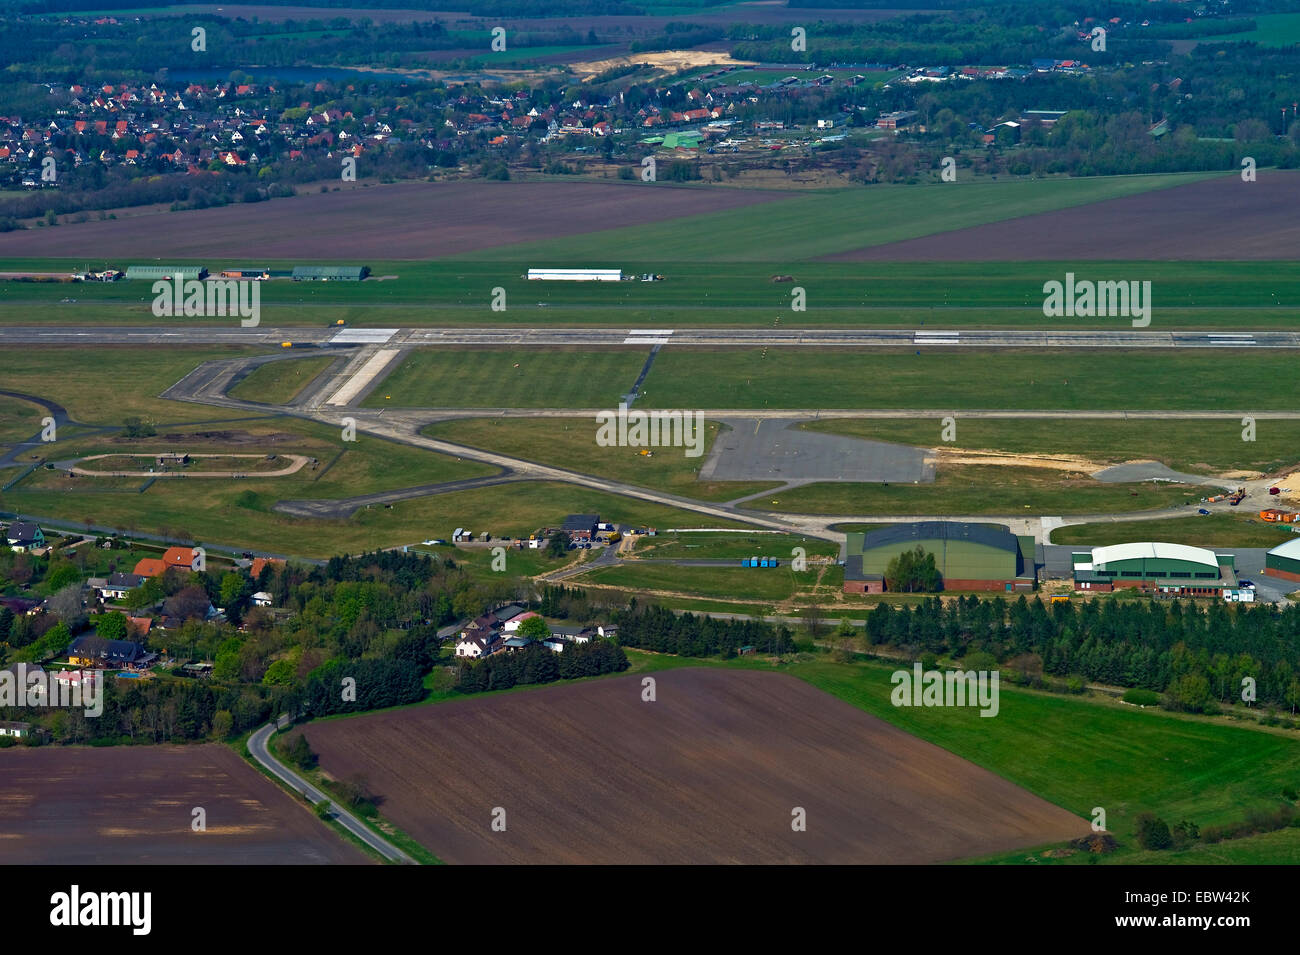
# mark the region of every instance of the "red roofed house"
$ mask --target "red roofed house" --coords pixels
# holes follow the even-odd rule
[[[162,560],[166,567],[176,567],[187,571],[193,568],[194,550],[188,547],[170,547],[164,553]]]
[[[163,560],[155,558],[142,558],[135,566],[133,573],[139,576],[151,578],[162,576],[165,572],[167,567]]]

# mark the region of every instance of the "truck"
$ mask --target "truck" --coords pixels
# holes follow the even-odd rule
[[[1245,487],[1238,487],[1236,491],[1229,495],[1227,500],[1230,506],[1238,506],[1246,495]]]

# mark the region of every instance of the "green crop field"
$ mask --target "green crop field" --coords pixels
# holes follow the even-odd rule
[[[1215,45],[1228,42],[1250,42],[1271,47],[1288,47],[1300,43],[1300,13],[1280,13],[1272,14],[1253,15],[1255,30],[1239,33],[1207,37],[1202,42],[1209,45]]]
[[[783,669],[879,717],[998,774],[1087,819],[1096,805],[1106,809],[1108,829],[1123,841],[1131,841],[1135,816],[1144,811],[1156,812],[1172,824],[1187,818],[1202,827],[1238,821],[1252,808],[1272,809],[1282,802],[1282,788],[1300,784],[1300,738],[1093,700],[1079,700],[1001,686],[999,714],[992,718],[981,718],[973,707],[894,707],[890,701],[892,666],[870,663],[849,665],[815,662],[797,663]]]
[[[718,429],[717,422],[705,422],[701,456],[687,457],[684,448],[652,448],[649,456],[639,455],[639,449],[627,447],[600,447],[596,443],[597,424],[593,418],[476,418],[441,422],[424,428],[422,434],[476,448],[491,450],[527,460],[586,473],[592,473],[643,487],[663,490],[701,500],[725,501],[774,486],[770,483],[730,482],[698,482],[696,472],[707,456]]]
[[[1184,174],[983,182],[913,186],[874,186],[870,189],[828,190],[741,209],[709,213],[682,220],[606,230],[589,234],[506,246],[466,256],[475,260],[534,261],[541,255],[553,266],[573,264],[588,266],[619,254],[640,260],[742,262],[771,262],[773,249],[785,250],[791,261],[805,261],[840,252],[1179,185],[1222,174]]]
[[[1257,516],[1257,509],[1252,508],[1244,514],[1221,514],[1147,521],[1137,524],[1113,523],[1108,522],[1072,525],[1055,529],[1050,536],[1053,544],[1086,544],[1090,546],[1102,546],[1128,542],[1136,538],[1202,546],[1272,548],[1294,537],[1292,533],[1261,521]]]
[[[931,419],[823,419],[802,424],[805,429],[875,440],[957,451],[993,451],[1020,454],[1070,454],[1101,465],[1137,460],[1157,460],[1174,469],[1207,475],[1229,470],[1252,470],[1268,473],[1300,462],[1300,420],[1264,420],[1256,423],[1255,441],[1244,441],[1239,420],[1085,420],[1030,418],[1014,419],[956,418],[956,440],[948,444],[941,441],[942,419],[937,416]]]
[[[617,408],[621,396],[631,388],[646,358],[646,352],[638,349],[572,350],[551,348],[539,349],[461,351],[425,349],[414,350],[365,400],[365,407],[532,408]]]
[[[911,514],[920,515],[1101,514],[1178,507],[1198,502],[1205,490],[1161,483],[1105,484],[1083,475],[1046,469],[991,465],[955,465],[938,468],[933,484],[877,484],[846,482],[814,483],[791,488],[742,504],[746,508],[820,514]]]
[[[232,397],[244,400],[280,405],[288,404],[321,372],[335,360],[334,355],[321,357],[299,358],[269,362],[256,368],[230,389],[228,393]]]
[[[1276,384],[1291,377],[1295,358],[1287,351],[1234,352],[1230,361],[1216,350],[1150,352],[1116,349],[995,349],[963,350],[817,349],[798,348],[729,350],[670,347],[660,353],[644,385],[657,401],[677,407],[712,409],[849,409],[853,408],[994,409],[1291,410],[1300,404],[1291,393]]]

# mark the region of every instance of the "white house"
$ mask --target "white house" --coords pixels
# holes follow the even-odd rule
[[[565,640],[558,638],[552,637],[542,641],[543,645],[554,652],[563,652],[565,645]]]
[[[273,599],[272,595],[268,592],[264,591],[260,591],[253,594],[251,598],[253,605],[257,607],[267,607],[271,606]]]
[[[508,633],[513,633],[517,631],[522,623],[530,618],[539,617],[540,615],[533,611],[526,611],[507,620],[504,625],[504,630]]]
[[[475,659],[490,654],[495,647],[498,640],[492,635],[480,634],[482,635],[463,636],[457,642],[455,648],[455,656]]]

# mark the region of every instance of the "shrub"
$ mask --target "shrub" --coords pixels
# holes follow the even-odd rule
[[[1126,703],[1141,706],[1148,706],[1157,705],[1160,701],[1160,697],[1158,693],[1150,690],[1138,688],[1128,689],[1123,695],[1122,700]]]
[[[1170,848],[1173,843],[1171,832],[1166,822],[1150,813],[1143,813],[1137,817],[1137,822],[1136,834],[1139,845],[1145,850],[1162,850]]]

